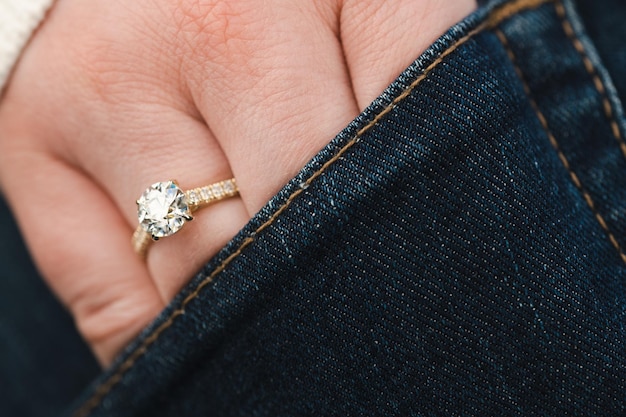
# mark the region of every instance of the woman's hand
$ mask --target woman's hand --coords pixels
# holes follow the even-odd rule
[[[105,366],[123,346],[160,312],[192,275],[230,239],[291,177],[384,89],[413,60],[447,28],[474,10],[474,0],[437,1],[331,0],[292,1],[210,0],[96,0],[90,1],[60,0],[25,52],[0,103],[0,185],[10,203],[42,274],[73,314],[80,330]],[[158,181],[176,178],[184,189],[188,189],[236,176],[241,195],[198,211],[193,224],[152,246],[145,262],[132,251],[130,237],[137,224],[136,200],[146,187]]]

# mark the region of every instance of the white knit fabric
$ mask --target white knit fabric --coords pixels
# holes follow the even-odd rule
[[[28,41],[32,33],[37,27],[54,0],[0,0],[0,91],[3,89],[11,70],[18,58],[22,50]]]

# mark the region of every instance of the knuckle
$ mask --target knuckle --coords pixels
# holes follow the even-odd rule
[[[259,8],[255,2],[240,0],[223,1],[219,0],[182,0],[178,2],[172,14],[177,28],[180,33],[179,40],[185,43],[184,47],[188,56],[194,60],[203,60],[208,58],[212,61],[223,62],[237,61],[237,57],[244,57],[253,52],[254,34],[262,29],[255,18],[255,8]]]
[[[174,54],[172,54],[171,27],[161,14],[149,9],[135,10],[139,5],[128,5],[115,13],[117,23],[112,27],[109,22],[90,15],[86,18],[91,24],[88,29],[77,38],[74,30],[63,34],[63,39],[57,40],[59,62],[63,62],[63,69],[72,79],[72,93],[90,102],[109,104],[116,104],[126,101],[131,97],[141,97],[149,100],[153,99],[151,92],[162,92],[170,86],[175,86],[180,77]]]
[[[342,13],[348,13],[351,19],[355,19],[360,23],[372,22],[377,16],[384,14],[388,15],[391,13],[386,13],[384,12],[390,8],[397,9],[397,5],[396,2],[387,2],[378,0],[376,1],[367,1],[367,2],[355,0],[345,0],[342,9]]]
[[[76,69],[75,80],[78,87],[78,93],[82,93],[88,99],[94,99],[100,103],[116,104],[124,101],[124,98],[141,91],[145,90],[149,91],[148,84],[152,83],[152,78],[149,74],[152,70],[154,60],[148,56],[135,55],[124,49],[123,42],[112,42],[105,40],[95,40],[89,43],[78,46],[71,59],[75,64]]]

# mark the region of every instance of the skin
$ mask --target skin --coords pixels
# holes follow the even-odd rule
[[[78,328],[104,366],[162,310],[192,275],[225,245],[268,200],[445,30],[475,9],[474,0],[393,0],[312,0],[304,2],[289,0],[176,0],[92,0],[60,0],[24,52],[0,103],[0,186],[10,204],[41,273],[73,315]],[[176,178],[184,190],[235,176],[238,180],[240,196],[197,211],[194,222],[175,235],[153,244],[145,261],[138,258],[128,242],[137,223],[135,199],[153,182]]]

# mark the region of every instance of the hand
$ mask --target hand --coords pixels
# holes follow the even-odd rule
[[[77,325],[103,365],[109,364],[116,353],[163,309],[189,278],[247,222],[290,178],[364,108],[437,37],[475,8],[474,0],[437,1],[331,0],[295,1],[199,0],[95,0],[91,1],[60,0],[21,58],[0,106],[0,184],[18,220],[29,247],[44,277],[75,317]],[[128,242],[137,223],[135,199],[153,182],[175,178],[187,189],[236,176],[241,195],[198,211],[194,224],[152,246],[145,262],[138,258]]]

